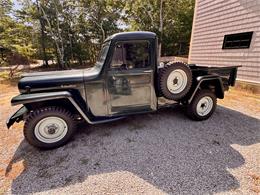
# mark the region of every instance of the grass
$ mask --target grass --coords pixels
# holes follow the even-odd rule
[[[3,81],[11,82],[15,82],[20,79],[21,75],[21,72],[17,72],[12,76],[14,77],[10,78],[9,73],[8,71],[2,71],[4,72],[0,72],[0,82]]]
[[[4,72],[0,72],[0,78],[4,80],[8,80],[9,78],[9,73],[6,71],[2,71]]]

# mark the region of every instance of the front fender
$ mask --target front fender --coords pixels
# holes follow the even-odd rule
[[[26,107],[24,106],[23,106],[18,110],[11,116],[10,116],[6,122],[7,127],[8,129],[16,122],[21,122],[19,121],[23,120],[25,113],[26,115],[28,111]]]
[[[25,94],[21,94],[13,98],[12,97],[11,103],[13,106],[16,105],[21,104],[25,104],[29,103],[45,101],[49,100],[58,99],[68,98],[72,97],[71,93],[70,93],[66,91],[61,91],[59,92],[53,92],[41,93]]]
[[[61,91],[57,92],[52,92],[40,93],[26,94],[22,94],[15,97],[11,100],[11,104],[13,105],[22,104],[28,104],[37,102],[48,101],[59,99],[68,99],[70,102],[79,113],[88,123],[92,123],[91,121],[79,104],[77,103],[70,92],[66,91]]]
[[[88,116],[88,115],[75,100],[73,96],[70,92],[66,91],[61,91],[59,92],[54,92],[40,93],[26,94],[22,94],[15,97],[11,100],[11,104],[13,105],[24,104],[28,104],[36,102],[49,101],[56,99],[68,99],[70,102],[84,119],[90,124],[96,124],[114,121],[115,120],[121,119],[123,117],[110,117],[102,119],[96,120],[91,120]],[[18,122],[22,119],[20,114],[16,114],[21,112],[19,109],[7,122],[7,126],[8,128],[13,125],[14,122]],[[26,107],[21,107],[24,108]]]
[[[43,93],[25,94],[21,94],[13,98],[12,98],[11,102],[12,106],[18,105],[21,104],[27,104],[31,103],[44,101],[56,99],[71,98],[71,94],[70,93],[66,91],[61,91],[63,92],[53,92]],[[18,110],[11,116],[10,116],[6,122],[7,128],[9,129],[15,122],[19,122],[24,119],[24,114],[25,116],[28,112],[28,109],[24,106],[23,106]]]

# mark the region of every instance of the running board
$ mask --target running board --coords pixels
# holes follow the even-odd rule
[[[126,117],[121,117],[105,118],[107,119],[93,121],[89,119],[89,118],[78,105],[74,100],[72,97],[68,97],[69,100],[77,110],[80,114],[86,121],[87,123],[92,124],[98,124],[110,122],[116,121],[122,119]]]

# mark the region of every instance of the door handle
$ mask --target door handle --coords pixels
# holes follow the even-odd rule
[[[147,70],[145,71],[143,72],[145,73],[152,73],[152,70]]]
[[[147,71],[137,72],[133,72],[128,74],[129,76],[135,76],[142,75],[144,73],[152,73],[152,70],[145,70]],[[118,72],[117,76],[126,76],[127,74],[119,73]]]

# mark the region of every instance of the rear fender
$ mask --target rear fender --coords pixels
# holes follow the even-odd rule
[[[223,99],[224,97],[224,87],[222,81],[220,77],[216,75],[204,75],[206,76],[201,76],[197,77],[197,83],[198,83],[194,91],[188,101],[190,104],[198,90],[202,88],[202,85],[208,85],[206,84],[213,85],[215,88],[215,94],[217,98]]]

